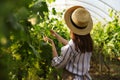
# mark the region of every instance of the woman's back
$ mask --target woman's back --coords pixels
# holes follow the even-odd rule
[[[88,73],[90,66],[90,60],[92,53],[90,52],[81,53],[80,50],[78,53],[75,49],[75,45],[73,41],[74,40],[70,40],[67,45],[62,47],[61,50],[61,55],[56,57],[54,57],[54,59],[52,61],[52,65],[57,68],[66,68],[64,69],[70,72],[70,73],[75,74],[77,80],[78,79],[82,77],[79,77],[85,75],[88,76],[90,78],[89,74]]]

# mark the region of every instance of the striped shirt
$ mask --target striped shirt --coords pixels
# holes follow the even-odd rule
[[[91,79],[88,73],[90,66],[90,60],[92,53],[90,52],[81,53],[80,50],[78,53],[75,49],[75,46],[72,40],[70,40],[67,45],[63,46],[61,49],[61,55],[53,58],[52,61],[52,66],[56,67],[57,68],[64,68],[70,72],[76,75],[74,80],[79,80],[77,79],[81,80],[83,79],[78,79],[81,77],[78,77],[82,75],[86,75],[90,78],[87,80],[90,80]]]

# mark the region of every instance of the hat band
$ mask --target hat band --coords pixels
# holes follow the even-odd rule
[[[72,23],[76,28],[81,29],[85,29],[87,26],[80,27],[76,25],[73,21],[71,17],[70,18],[70,19]]]

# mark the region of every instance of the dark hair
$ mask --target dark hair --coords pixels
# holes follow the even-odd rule
[[[75,49],[78,53],[79,49],[82,53],[88,52],[92,52],[93,50],[93,41],[91,37],[90,33],[86,35],[78,35],[72,32],[71,33],[73,42],[75,43]]]

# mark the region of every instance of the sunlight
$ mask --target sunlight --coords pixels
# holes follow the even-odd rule
[[[110,9],[114,9],[118,11],[120,11],[120,6],[119,8],[120,2],[120,0],[115,1],[111,0],[107,1],[109,0],[104,1],[102,0],[56,0],[51,6],[56,8],[57,11],[62,11],[62,10],[74,5],[79,5],[83,6],[90,12],[92,17],[94,21],[94,22],[99,21],[106,22],[107,21],[111,21],[112,19],[109,15],[109,11]]]

